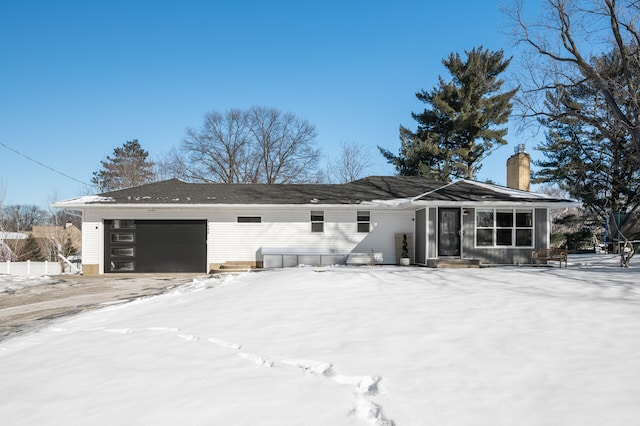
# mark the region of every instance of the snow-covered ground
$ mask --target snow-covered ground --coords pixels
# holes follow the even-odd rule
[[[574,259],[570,269],[514,267],[477,269],[440,269],[384,267],[293,268],[198,280],[171,293],[104,308],[52,323],[44,329],[0,342],[0,421],[3,425],[80,424],[103,425],[367,425],[627,425],[640,424],[640,268],[620,269],[615,258],[603,257]]]
[[[58,280],[49,276],[40,276],[40,277],[24,275],[10,275],[0,274],[0,293],[6,293],[28,287],[32,287],[49,284],[53,284],[59,282]]]

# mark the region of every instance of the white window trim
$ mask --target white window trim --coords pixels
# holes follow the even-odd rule
[[[536,217],[535,219],[536,209],[534,208],[476,208],[474,215],[474,248],[479,249],[530,249],[534,247],[535,241]],[[519,229],[531,229],[531,245],[525,246],[520,246],[516,245],[516,231]],[[509,228],[497,226],[497,213],[500,212],[511,211],[513,216],[513,225]],[[512,245],[497,245],[497,229],[511,229],[512,233]],[[493,245],[478,245],[477,236],[478,229],[492,230],[492,239]],[[478,227],[478,212],[493,212],[493,227]],[[516,213],[521,212],[531,213],[532,217],[532,227],[517,227],[517,218]]]
[[[356,211],[356,233],[361,234],[367,234],[371,232],[371,211],[369,210],[360,210]],[[366,221],[362,221],[358,220],[359,212],[364,212],[368,213],[368,215],[369,219]],[[359,225],[361,224],[368,224],[368,230],[366,231],[359,231]]]
[[[312,210],[309,217],[310,219],[309,232],[313,234],[321,234],[325,232],[325,211],[316,210]],[[322,224],[322,231],[314,231],[313,229],[313,225],[315,224]],[[313,216],[319,216],[321,215],[322,216],[322,220],[312,220]]]

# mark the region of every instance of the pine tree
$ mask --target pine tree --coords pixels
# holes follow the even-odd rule
[[[501,92],[504,81],[497,77],[508,68],[511,59],[505,59],[502,50],[493,52],[479,47],[466,52],[466,61],[461,58],[459,54],[452,54],[442,62],[453,78],[447,83],[441,76],[437,86],[429,92],[422,90],[416,94],[417,99],[430,106],[421,113],[411,113],[418,126],[415,132],[400,126],[401,149],[397,156],[379,146],[382,153],[401,175],[420,175],[448,182],[453,178],[466,178],[473,179],[481,166],[481,162],[492,150],[495,144],[506,145],[507,128],[496,128],[506,124],[511,113],[511,100],[518,89]]]
[[[22,245],[21,253],[18,260],[21,261],[31,260],[32,261],[44,261],[45,258],[41,251],[37,240],[34,236],[30,234],[25,240],[23,247]]]
[[[537,148],[543,152],[545,158],[535,163],[540,168],[534,175],[534,182],[556,183],[574,197],[581,200],[587,210],[602,220],[613,213],[635,209],[640,205],[640,172],[633,158],[633,141],[629,133],[608,110],[604,97],[592,81],[584,80],[581,84],[548,93],[546,98],[551,116],[540,121],[548,127],[546,141]],[[620,54],[615,51],[611,54],[592,58],[591,62],[600,75],[614,82],[622,79]],[[629,101],[626,90],[612,90],[617,102],[622,105]],[[640,85],[640,64],[632,67],[634,79]],[[587,119],[577,117],[576,111],[585,116],[591,116]]]
[[[107,156],[107,161],[101,161],[102,166],[101,170],[93,173],[92,183],[96,185],[102,192],[110,191],[135,186],[155,181],[156,177],[154,170],[154,163],[147,160],[149,153],[142,148],[137,139],[128,141],[121,147],[114,149],[113,157]]]

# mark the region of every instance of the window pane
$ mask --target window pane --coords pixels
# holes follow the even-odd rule
[[[476,232],[476,242],[477,246],[493,246],[493,230],[491,229],[478,229]]]
[[[477,222],[477,227],[493,227],[493,211],[478,211],[476,212]]]
[[[324,221],[324,212],[322,211],[311,211],[311,221],[316,222],[320,222]]]
[[[117,248],[111,248],[111,254],[112,256],[123,257],[133,257],[134,255],[134,248],[132,247],[119,247]]]
[[[370,212],[368,211],[358,211],[357,214],[357,221],[360,222],[369,222],[370,220]]]
[[[367,222],[362,222],[357,224],[357,232],[362,233],[368,233],[370,230],[370,224]]]
[[[134,242],[134,234],[132,233],[112,233],[111,236],[111,241],[114,242]]]
[[[240,216],[238,217],[237,218],[237,222],[240,223],[261,223],[261,217],[249,216]]]
[[[134,271],[134,262],[132,261],[114,261],[116,262],[111,262],[111,270],[114,271]]]
[[[311,224],[311,232],[323,232],[324,227],[324,223],[322,222],[314,222],[312,223]]]
[[[511,246],[512,244],[512,229],[497,229],[496,232],[496,244],[499,246]]]
[[[528,212],[518,211],[520,212],[516,212],[516,227],[533,227],[533,216],[532,212]]]
[[[112,227],[112,229],[134,229],[135,225],[134,220],[119,220],[115,219],[117,220],[113,220]]]
[[[499,227],[513,227],[513,211],[509,210],[510,211],[498,211],[496,214],[496,226]]]
[[[516,246],[532,247],[532,241],[532,230],[530,229],[517,229],[516,232]]]

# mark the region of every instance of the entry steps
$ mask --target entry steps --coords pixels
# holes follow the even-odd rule
[[[209,271],[210,274],[229,273],[236,273],[247,272],[255,268],[255,264],[251,262],[235,261],[231,261],[218,265],[218,268],[214,268]]]
[[[480,259],[470,259],[448,258],[435,258],[433,259],[427,259],[427,266],[434,268],[480,268]]]

